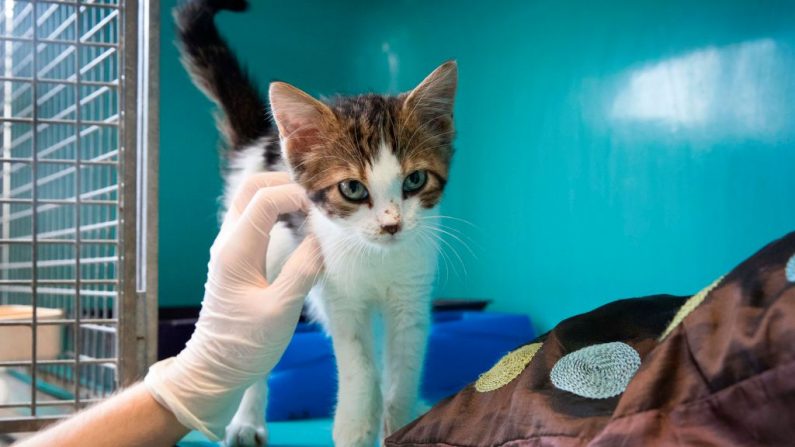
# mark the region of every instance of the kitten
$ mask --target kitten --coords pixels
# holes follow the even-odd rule
[[[285,259],[300,241],[308,227],[318,236],[325,262],[324,278],[312,289],[307,300],[310,313],[331,335],[338,366],[339,391],[333,431],[335,446],[373,446],[379,435],[386,436],[411,421],[414,415],[430,317],[430,293],[436,270],[439,235],[435,231],[438,205],[446,183],[453,150],[452,110],[457,80],[457,65],[451,61],[440,66],[413,90],[397,96],[367,95],[337,98],[323,103],[287,83],[275,82],[269,86],[270,108],[276,129],[268,118],[265,102],[214,25],[214,16],[220,9],[245,11],[246,1],[194,0],[175,10],[184,62],[195,83],[221,107],[218,123],[228,147],[225,198],[227,202],[244,177],[260,171],[288,170],[295,181],[305,188],[313,204],[308,216],[290,215],[273,228],[266,267],[270,278],[275,277]],[[226,440],[229,445],[258,445],[266,442],[264,416],[267,391],[264,380],[248,390],[227,432]],[[373,336],[373,317],[380,313],[386,329],[383,376],[377,369]]]

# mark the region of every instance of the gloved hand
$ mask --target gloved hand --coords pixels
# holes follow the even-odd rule
[[[177,356],[157,363],[151,367],[145,379],[145,384],[157,401],[172,411],[180,422],[188,428],[196,429],[215,441],[222,438],[226,426],[234,415],[245,389],[268,373],[281,357],[295,330],[304,299],[322,268],[320,249],[313,236],[308,236],[289,258],[277,278],[270,285],[266,280],[265,263],[270,231],[279,215],[307,208],[308,200],[300,186],[290,183],[287,173],[264,173],[250,177],[239,189],[212,247],[202,308],[195,330],[185,349]]]

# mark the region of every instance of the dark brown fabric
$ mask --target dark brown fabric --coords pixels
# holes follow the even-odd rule
[[[795,284],[788,282],[784,271],[787,260],[795,253],[795,232],[767,246],[731,272],[662,344],[657,339],[685,299],[662,295],[614,302],[588,313],[566,320],[542,338],[544,345],[518,379],[497,390],[481,394],[470,385],[387,439],[386,446],[571,446],[732,445],[795,445]],[[548,379],[551,368],[562,356],[587,346],[614,341],[626,342],[640,353],[642,365],[623,394],[611,399],[587,399],[555,388]]]

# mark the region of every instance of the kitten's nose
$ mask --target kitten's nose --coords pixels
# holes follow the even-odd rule
[[[401,228],[400,224],[391,224],[387,225],[382,225],[381,227],[382,233],[388,233],[392,235],[396,234],[400,229]]]

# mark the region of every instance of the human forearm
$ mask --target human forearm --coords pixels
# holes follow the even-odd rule
[[[187,433],[188,429],[179,423],[172,413],[157,402],[142,384],[137,384],[103,402],[87,409],[75,416],[35,435],[20,443],[18,447],[59,446],[66,447],[79,446],[112,445],[117,447],[136,446],[172,446]]]
[[[202,308],[195,332],[181,354],[151,366],[143,384],[139,384],[21,444],[25,447],[102,445],[123,446],[147,446],[172,445],[188,431],[187,427],[200,431],[213,440],[223,438],[225,428],[233,416],[245,389],[264,375],[277,363],[289,342],[299,318],[304,299],[322,268],[322,257],[316,240],[309,234],[285,263],[278,277],[270,284],[266,279],[265,265],[270,230],[282,214],[307,209],[309,201],[300,187],[289,182],[289,176],[284,173],[265,173],[251,176],[241,186],[226,216],[220,232],[212,247]]]

